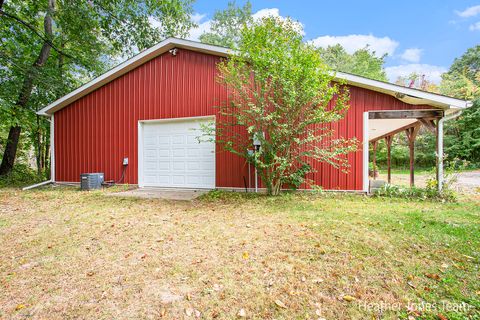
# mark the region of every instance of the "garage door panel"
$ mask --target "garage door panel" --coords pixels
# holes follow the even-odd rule
[[[148,122],[143,125],[143,169],[143,185],[147,186],[170,187],[203,188],[215,188],[215,145],[211,142],[199,141],[198,137],[202,135],[201,124],[212,120],[198,119],[193,120],[164,122]]]
[[[161,171],[165,170],[169,171],[170,169],[170,161],[158,161],[158,170]]]
[[[171,143],[170,142],[170,139],[172,139],[168,136],[161,135],[157,137],[159,138],[157,139],[156,140],[158,145],[167,144]]]
[[[144,155],[146,160],[153,159],[155,159],[157,154],[157,150],[156,149],[148,148],[149,149],[145,149],[145,151]]]
[[[183,162],[174,162],[173,165],[173,169],[176,171],[184,171],[185,169],[185,163]]]
[[[183,175],[174,175],[172,178],[172,183],[175,185],[180,186],[184,186],[185,184],[185,176]]]
[[[173,157],[180,157],[182,158],[186,156],[186,149],[182,148],[174,148],[173,151]]]
[[[157,181],[155,181],[161,184],[170,184],[171,182],[171,177],[168,175],[163,175],[159,174],[158,176],[157,174]]]
[[[185,139],[186,140],[184,136],[178,135],[172,137],[172,144],[177,145],[182,145],[182,147],[185,143]]]

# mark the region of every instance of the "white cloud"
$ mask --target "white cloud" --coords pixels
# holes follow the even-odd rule
[[[407,76],[414,72],[420,75],[425,75],[427,80],[431,81],[438,84],[441,80],[441,75],[447,71],[446,67],[426,64],[405,64],[403,65],[393,66],[385,68],[389,81],[395,82],[399,76]]]
[[[278,8],[266,8],[262,9],[253,14],[252,17],[254,20],[258,20],[265,17],[270,16],[276,17],[280,17],[279,10]]]
[[[281,20],[286,20],[287,18],[283,16],[280,15],[280,12],[278,8],[265,8],[260,10],[253,14],[252,13],[252,18],[256,21],[257,21],[265,17],[273,17],[278,18]],[[303,35],[305,35],[304,29],[304,25],[301,23],[297,21],[293,20],[294,24],[295,25],[297,30]]]
[[[409,48],[404,51],[400,57],[404,60],[409,62],[418,63],[420,60],[423,50],[418,48]]]
[[[480,14],[480,5],[476,5],[468,8],[462,11],[455,11],[457,15],[463,18],[473,17],[479,14]]]
[[[385,54],[392,56],[399,44],[397,41],[395,41],[388,37],[384,37],[380,38],[375,36],[371,34],[367,35],[357,34],[351,34],[353,35],[339,36],[323,36],[316,38],[310,41],[315,45],[321,47],[326,47],[338,44],[342,45],[348,53],[353,53],[358,50],[367,47],[376,53],[376,56],[382,56]]]
[[[198,41],[201,34],[205,32],[209,32],[211,27],[211,20],[206,20],[202,22],[207,15],[196,13],[192,17],[193,21],[198,24],[198,27],[191,30],[190,33],[189,39],[193,40]],[[282,20],[286,20],[286,17],[281,16],[278,8],[264,8],[251,15],[254,20],[259,20],[264,17],[271,16],[276,17]],[[305,34],[303,30],[303,25],[299,22],[297,23],[299,30],[303,35]]]
[[[201,21],[207,16],[204,14],[194,13],[196,14],[192,15],[192,19],[198,26],[190,31],[189,39],[191,40],[198,41],[200,36],[205,32],[209,32],[211,27],[211,20]]]
[[[480,30],[480,22],[477,22],[469,26],[469,30],[471,31],[475,31]]]

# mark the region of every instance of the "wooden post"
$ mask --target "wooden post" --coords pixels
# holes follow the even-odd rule
[[[391,149],[393,137],[393,135],[389,135],[391,136],[386,136],[385,138],[387,149],[387,178],[388,184],[391,184]]]
[[[376,180],[376,159],[377,143],[379,141],[374,141],[372,142],[373,150],[373,157],[372,161],[373,165],[373,180]]]
[[[410,128],[406,129],[406,134],[409,141],[410,161],[410,186],[414,188],[414,144],[416,136],[419,130],[420,126],[415,126]]]

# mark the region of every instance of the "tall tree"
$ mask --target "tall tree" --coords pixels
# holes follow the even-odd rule
[[[362,76],[372,79],[383,81],[387,81],[386,73],[383,66],[384,66],[386,55],[379,57],[376,56],[374,51],[370,51],[368,47],[358,50],[352,54],[347,53],[345,49],[339,44],[318,49],[320,54],[323,59],[330,67],[336,71],[344,72]]]
[[[14,164],[22,130],[29,128],[36,120],[34,113],[36,106],[43,105],[56,99],[68,89],[105,70],[112,58],[129,56],[152,45],[167,36],[186,36],[194,24],[191,19],[193,0],[138,1],[132,0],[25,0],[13,2],[7,1],[2,4],[0,14],[0,77],[2,84],[0,91],[0,115],[3,123],[8,123],[8,136],[4,144],[3,158],[0,167],[0,175],[10,172]],[[34,98],[44,99],[40,105]]]
[[[211,30],[202,34],[200,37],[201,42],[232,48],[236,48],[240,39],[241,34],[240,30],[247,24],[252,22],[252,17],[251,4],[248,0],[243,7],[237,7],[235,1],[231,1],[225,10],[219,11],[215,11],[211,24]]]
[[[284,20],[269,16],[241,29],[241,39],[235,53],[228,59],[224,60],[218,64],[220,82],[225,85],[230,93],[230,103],[219,106],[221,116],[217,122],[216,134],[218,143],[227,150],[244,158],[256,167],[270,195],[277,195],[283,185],[297,186],[306,181],[306,175],[313,170],[313,163],[317,161],[328,163],[335,167],[345,169],[349,166],[344,155],[356,149],[357,144],[356,140],[332,139],[332,133],[324,124],[340,120],[348,107],[349,93],[333,81],[331,70],[323,61],[318,51],[312,45],[304,43],[302,33],[297,24],[290,19]],[[253,154],[248,151],[252,148],[252,140],[258,140],[262,146]],[[236,134],[232,127],[244,129],[248,139],[244,135]]]
[[[460,57],[455,59],[448,72],[442,75],[442,81],[440,87],[441,92],[444,94],[473,101],[473,106],[463,111],[457,121],[447,122],[445,133],[445,149],[447,154],[451,157],[456,157],[468,160],[478,166],[480,165],[480,65],[480,44],[469,49]]]

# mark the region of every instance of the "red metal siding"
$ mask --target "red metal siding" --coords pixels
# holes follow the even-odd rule
[[[118,180],[122,172],[122,159],[127,156],[130,162],[125,175],[125,183],[136,184],[138,180],[138,121],[142,120],[217,115],[217,110],[213,107],[227,100],[226,90],[216,82],[216,64],[221,58],[214,56],[182,49],[175,57],[167,53],[160,56],[131,71],[55,113],[55,175],[57,181],[70,182],[78,182],[80,174],[84,172],[104,172],[106,180]],[[351,106],[344,119],[333,125],[336,137],[356,138],[361,142],[363,138],[363,112],[373,110],[395,110],[412,108],[412,106],[398,100],[391,96],[356,87],[350,87]],[[349,155],[350,171],[347,175],[325,163],[318,163],[313,167],[318,171],[309,176],[325,189],[354,190],[362,190],[363,159],[361,150]],[[248,179],[248,169],[242,158],[217,149],[216,162],[216,186],[221,187],[244,187],[244,175]]]

